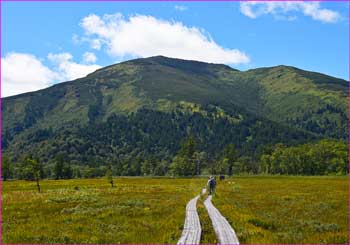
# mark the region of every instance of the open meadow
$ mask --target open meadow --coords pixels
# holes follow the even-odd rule
[[[116,186],[112,189],[105,179],[53,180],[46,180],[41,182],[42,188],[42,193],[38,193],[34,182],[22,181],[13,181],[3,182],[3,243],[115,243],[176,243],[181,235],[185,213],[185,207],[188,200],[199,193],[206,182],[202,179],[128,178],[119,178],[115,181]]]
[[[228,220],[236,232],[240,242],[247,244],[253,243],[258,244],[268,244],[287,243],[291,244],[310,243],[314,244],[317,243],[329,244],[334,243],[347,243],[347,229],[348,221],[347,198],[347,177],[329,177],[325,176],[319,177],[292,177],[284,176],[264,177],[252,176],[250,177],[237,177],[225,181],[225,184],[218,183],[216,195],[213,199],[214,204]]]
[[[35,182],[23,181],[3,181],[3,243],[162,243],[175,244],[181,236],[185,215],[185,207],[188,201],[198,194],[206,183],[206,178],[179,179],[169,178],[137,178],[115,178],[116,186],[112,189],[105,179],[47,180],[41,181],[42,193],[37,193]],[[216,193],[213,198],[213,203],[234,228],[241,243],[346,243],[347,231],[347,177],[270,177],[250,176],[229,178],[224,181],[218,181]],[[204,196],[196,203],[202,227],[201,243],[217,243],[208,214],[203,206]]]

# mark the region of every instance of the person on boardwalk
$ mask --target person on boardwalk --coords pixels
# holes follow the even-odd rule
[[[214,177],[212,176],[210,176],[207,184],[209,188],[209,195],[212,195],[214,192],[216,185],[216,181]]]

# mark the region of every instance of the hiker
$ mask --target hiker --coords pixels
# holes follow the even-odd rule
[[[212,176],[210,176],[207,184],[209,188],[209,195],[212,195],[214,192],[216,185],[216,181],[214,177]]]
[[[220,181],[226,180],[225,179],[225,175],[220,175],[219,179],[220,177]]]

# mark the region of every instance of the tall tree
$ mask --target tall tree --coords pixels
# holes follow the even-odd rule
[[[233,174],[233,168],[234,164],[236,161],[239,155],[239,152],[238,152],[233,144],[230,144],[226,146],[223,152],[223,159],[227,159],[225,161],[227,165],[227,171],[228,175],[232,176]]]
[[[2,176],[4,181],[5,181],[9,178],[11,178],[12,173],[12,169],[11,164],[7,156],[5,155],[3,155],[2,160]]]
[[[181,144],[181,148],[179,153],[184,157],[189,158],[193,158],[196,150],[196,143],[194,137],[190,136],[191,137],[186,138],[184,142]]]
[[[34,158],[33,157],[32,155],[28,155],[25,159],[25,162],[26,170],[29,171],[30,176],[32,176],[33,180],[35,180],[36,181],[37,189],[39,193],[41,192],[40,183],[40,179],[42,178],[43,172],[43,167],[39,160]]]
[[[63,154],[58,154],[57,156],[56,154],[55,160],[55,164],[54,169],[55,179],[57,180],[63,178],[64,159],[64,158]]]
[[[206,152],[200,152],[196,151],[194,154],[194,159],[196,166],[196,174],[199,175],[201,174],[201,170],[203,165],[205,164],[203,163],[207,160],[207,156]]]
[[[71,166],[69,166],[71,165],[67,163],[63,165],[62,172],[62,177],[65,179],[71,179],[73,176],[73,170]]]
[[[196,145],[195,140],[193,137],[189,137],[182,143],[181,148],[177,154],[174,158],[171,167],[172,170],[175,175],[184,176],[192,176],[196,175],[197,171],[197,166],[195,158],[196,156]]]
[[[106,178],[108,182],[109,184],[110,182],[112,189],[114,186],[114,184],[112,171],[112,167],[110,164],[109,167],[107,169],[106,174]]]

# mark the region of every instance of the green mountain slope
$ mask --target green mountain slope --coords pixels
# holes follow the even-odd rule
[[[244,153],[254,153],[259,146],[269,143],[283,142],[287,144],[294,144],[315,139],[331,137],[342,139],[346,138],[347,118],[346,112],[347,82],[328,76],[284,66],[256,69],[242,72],[223,65],[181,60],[158,56],[149,58],[132,60],[100,69],[84,78],[59,84],[43,90],[10,97],[3,99],[3,150],[15,159],[26,153],[37,153],[47,161],[60,152],[66,153],[68,160],[80,163],[106,162],[127,155],[135,156],[157,154],[162,158],[170,157],[178,150],[179,144],[187,135],[194,135],[200,140],[200,149],[216,154],[227,144],[233,143]]]
[[[347,115],[346,111],[347,105],[347,93],[348,83],[344,80],[339,79],[318,73],[304,71],[293,67],[278,66],[271,68],[264,68],[247,71],[246,73],[249,79],[257,81],[263,88],[261,97],[264,102],[262,113],[270,119],[326,136],[337,138],[346,138],[347,134]]]

